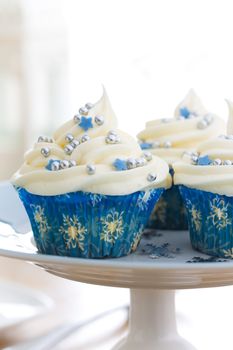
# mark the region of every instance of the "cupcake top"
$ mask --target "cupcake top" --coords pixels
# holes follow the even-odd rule
[[[220,135],[219,137],[206,141],[199,145],[196,152],[185,152],[181,161],[174,164],[174,169],[175,173],[174,177],[174,181],[177,185],[182,184],[192,188],[198,189],[224,195],[231,196],[233,195],[233,103],[227,100],[229,108],[229,117],[228,122],[227,135]]]
[[[159,156],[166,160],[170,165],[179,160],[180,160],[185,150],[195,150],[199,143],[214,137],[226,131],[226,127],[224,121],[220,118],[212,113],[208,113],[199,98],[192,89],[191,89],[183,101],[179,104],[175,110],[175,114],[174,118],[166,118],[150,121],[146,123],[146,128],[138,134],[141,148],[150,150],[154,154]]]
[[[79,109],[79,113],[74,118],[63,125],[55,132],[53,138],[39,137],[33,148],[26,153],[24,163],[12,179],[13,185],[25,188],[29,192],[40,195],[57,195],[81,190],[87,192],[110,195],[123,195],[153,188],[166,188],[171,186],[171,180],[167,163],[161,159],[152,155],[148,152],[142,150],[135,140],[127,134],[117,129],[117,121],[105,91],[102,97],[95,105],[88,103]]]

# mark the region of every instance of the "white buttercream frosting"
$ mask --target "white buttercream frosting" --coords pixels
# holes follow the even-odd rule
[[[119,130],[115,129],[117,123],[105,91],[103,97],[90,109],[86,118],[92,117],[92,122],[97,114],[104,117],[104,123],[101,125],[94,125],[86,131],[83,130],[72,120],[66,123],[54,133],[54,143],[41,142],[37,142],[32,149],[25,154],[25,160],[23,165],[13,177],[12,181],[14,185],[22,187],[32,193],[42,195],[54,195],[83,190],[81,191],[110,195],[123,195],[132,193],[141,190],[146,190],[152,188],[167,188],[171,186],[171,178],[167,163],[158,157],[152,156],[152,159],[147,161],[143,157],[144,165],[129,169],[118,171],[114,165],[115,160],[118,159],[125,161],[129,159],[142,159],[143,152],[135,140],[127,134]],[[73,135],[76,139],[80,139],[85,133],[91,138],[87,141],[82,143],[76,147],[70,155],[64,152],[64,148],[67,144],[66,137],[67,133]],[[50,161],[55,160],[65,160],[76,160],[76,166],[56,171],[52,171],[46,168]],[[108,133],[113,128],[119,139],[118,143],[112,144],[106,142],[106,137]],[[87,165],[92,164],[95,168],[95,172],[91,176],[87,171]],[[49,154],[45,158],[41,152],[41,148],[49,148]],[[148,174],[156,175],[155,181],[148,181]]]
[[[197,149],[198,156],[202,158],[208,156],[212,163],[208,165],[200,165],[192,164],[191,158],[184,156],[183,160],[174,164],[174,169],[175,173],[174,178],[174,183],[178,185],[181,184],[185,185],[189,187],[211,192],[229,196],[233,196],[233,128],[232,130],[233,122],[233,112],[232,103],[228,101],[229,110],[228,129],[228,136],[221,135],[218,137],[200,144]]]
[[[185,150],[195,150],[198,145],[204,141],[226,132],[225,122],[216,115],[208,113],[193,90],[191,89],[185,98],[177,107],[175,111],[175,117],[168,119],[161,119],[150,121],[146,123],[146,128],[138,134],[139,140],[144,143],[155,144],[150,150],[153,154],[161,157],[167,161],[170,164],[180,160]],[[206,118],[212,121],[206,125],[205,121],[202,121]],[[171,143],[171,147],[165,147],[167,141]],[[158,147],[155,145],[159,143]]]

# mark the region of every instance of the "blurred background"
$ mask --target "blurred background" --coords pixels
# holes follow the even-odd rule
[[[192,86],[209,110],[227,119],[228,112],[224,98],[233,99],[233,48],[231,43],[233,30],[232,11],[232,1],[222,0],[117,0],[0,0],[0,180],[7,180],[22,163],[24,151],[42,134],[49,135],[58,126],[72,117],[84,102],[98,100],[102,92],[102,83],[105,86],[119,121],[119,127],[135,135],[142,129],[146,120],[172,116],[176,106]],[[90,314],[115,304],[116,299],[121,303],[128,302],[128,292],[124,290],[83,285],[54,277],[30,265],[1,258],[0,274],[4,278],[28,284],[49,294],[63,309],[63,314],[69,315],[68,309],[77,294],[80,298],[77,307],[80,313]],[[188,291],[181,295],[179,304],[182,312],[188,308],[189,300],[201,299],[199,307],[204,310],[218,299],[227,309],[227,313],[220,315],[226,320],[231,317],[232,305],[229,295],[232,289],[222,287],[217,294],[213,290],[201,291],[195,295]],[[201,329],[192,332],[186,328],[186,335],[203,349],[207,350],[210,339],[202,336]],[[229,345],[226,334],[218,333],[211,343],[212,349],[219,349],[219,344],[223,345],[223,340]],[[100,301],[97,310],[93,304],[89,305],[89,298],[93,295],[98,296]],[[198,318],[193,307],[183,319],[188,320]],[[65,291],[59,294],[57,290]]]

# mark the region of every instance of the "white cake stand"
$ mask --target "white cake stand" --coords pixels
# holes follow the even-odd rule
[[[233,260],[214,259],[196,252],[190,247],[188,232],[162,232],[148,231],[144,236],[136,253],[129,256],[117,259],[96,260],[71,258],[38,254],[32,242],[32,234],[30,233],[24,235],[18,234],[9,226],[5,224],[0,224],[0,255],[10,258],[19,259],[33,263],[38,266],[55,275],[76,281],[100,285],[130,288],[131,292],[131,304],[129,333],[126,339],[116,346],[113,350],[150,350],[154,349],[163,350],[194,350],[193,346],[177,334],[175,307],[175,290],[221,286],[233,284]]]

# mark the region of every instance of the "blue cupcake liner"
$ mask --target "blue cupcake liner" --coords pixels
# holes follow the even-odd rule
[[[28,214],[31,224],[37,248],[40,253],[65,256],[88,258],[121,257],[135,251],[140,241],[142,233],[148,220],[150,213],[164,190],[162,189],[154,189],[146,192],[139,191],[129,195],[115,196],[103,195],[79,191],[66,194],[51,196],[44,196],[32,194],[22,188],[16,188]]]
[[[209,192],[190,188],[182,185],[180,189],[181,194],[185,203],[188,215],[188,220],[191,244],[192,244],[193,248],[203,253],[214,256],[228,258],[233,258],[233,197],[230,197]]]
[[[166,190],[162,195],[154,209],[149,219],[147,227],[165,230],[187,230],[188,226],[187,215],[183,200],[180,194],[178,186],[173,185],[170,189]]]

